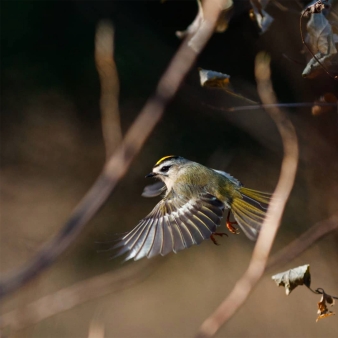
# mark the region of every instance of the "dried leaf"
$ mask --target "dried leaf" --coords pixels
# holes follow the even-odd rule
[[[310,60],[303,71],[302,76],[305,78],[315,78],[318,74],[318,73],[322,71],[322,65],[326,68],[334,72],[336,72],[338,61],[337,54],[332,54],[330,53],[326,55],[319,52],[315,54],[316,58],[311,58]]]
[[[332,296],[327,294],[324,292],[323,292],[321,300],[318,303],[318,310],[317,312],[319,315],[316,320],[316,322],[321,319],[334,315],[335,315],[335,313],[331,311],[328,310],[326,303],[327,303],[331,306],[335,305],[334,304],[334,300]]]
[[[252,4],[252,9],[249,13],[250,17],[255,20],[257,24],[260,29],[260,33],[262,34],[267,31],[267,30],[270,26],[274,20],[274,18],[267,13],[264,9],[270,0],[250,0],[251,6]]]
[[[318,72],[322,68],[322,64],[326,68],[331,68],[336,62],[336,58],[337,50],[335,44],[336,43],[331,24],[326,17],[329,11],[324,11],[324,9],[330,7],[330,2],[319,1],[305,9],[304,13],[312,13],[307,25],[307,35],[305,39],[306,44],[316,56],[312,57],[306,66],[302,74],[303,77],[312,78],[316,76]]]
[[[338,104],[338,100],[336,96],[332,93],[327,93],[320,97],[319,101],[314,102],[314,106],[312,108],[312,115],[316,116],[325,113],[332,111]],[[321,103],[328,103],[335,104],[335,105],[328,106],[330,105],[325,106],[319,105]]]
[[[304,16],[307,17],[311,14],[313,14],[322,13],[325,9],[329,8],[331,4],[331,0],[320,0],[318,1],[313,1],[309,6],[308,4],[306,8],[304,11]]]
[[[326,298],[326,302],[331,306],[333,306],[335,303],[335,299],[330,295],[325,294]]]
[[[214,71],[210,70],[206,70],[198,67],[199,73],[201,86],[204,87],[210,87],[219,88],[223,90],[232,96],[246,101],[253,104],[257,104],[258,103],[254,101],[247,98],[240,94],[235,92],[230,83],[230,77],[229,75]]]
[[[330,311],[327,311],[329,312],[318,316],[316,320],[317,323],[320,319],[322,319],[336,314]]]
[[[332,54],[337,53],[333,37],[332,29],[331,25],[322,12],[318,14],[312,14],[310,19],[307,25],[308,37],[306,41],[311,48],[314,53],[320,52],[323,54],[327,54],[331,53]]]
[[[213,87],[226,88],[230,87],[230,77],[229,75],[214,71],[210,70],[206,70],[201,68],[199,68],[200,82],[202,87]]]
[[[271,277],[276,283],[279,286],[284,286],[286,291],[286,295],[289,295],[293,289],[300,285],[305,285],[310,288],[311,280],[310,269],[310,265],[307,264],[278,274],[277,274]]]

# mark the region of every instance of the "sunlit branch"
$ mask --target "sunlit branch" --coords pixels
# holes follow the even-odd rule
[[[264,273],[270,251],[279,227],[285,206],[293,185],[297,168],[298,158],[298,144],[296,134],[293,126],[286,114],[281,111],[276,107],[266,109],[274,121],[281,135],[284,149],[284,156],[282,164],[280,177],[271,202],[259,236],[248,268],[244,274],[237,282],[234,288],[214,312],[204,321],[198,333],[198,337],[212,337],[221,327],[225,323],[231,318],[244,303]],[[256,74],[258,92],[263,104],[276,104],[276,99],[270,79],[270,73],[269,60],[266,55],[259,54],[256,59],[255,75]]]

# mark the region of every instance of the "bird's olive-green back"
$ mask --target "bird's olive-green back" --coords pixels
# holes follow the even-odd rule
[[[195,162],[188,162],[184,167],[183,173],[177,177],[175,184],[175,193],[185,196],[195,196],[201,193],[207,192],[213,195],[222,201],[231,204],[231,202],[235,196],[241,196],[238,190],[241,186],[237,183],[232,181],[225,176],[213,170]]]

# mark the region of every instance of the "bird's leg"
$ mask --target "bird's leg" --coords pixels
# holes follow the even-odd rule
[[[238,229],[237,228],[233,226],[233,224],[237,224],[237,222],[231,222],[230,220],[231,210],[229,209],[226,222],[226,226],[230,232],[234,234],[238,234],[240,233]]]
[[[226,233],[222,232],[215,232],[210,235],[210,239],[212,240],[215,245],[219,245],[214,237],[215,236],[221,236],[219,237],[225,236],[229,236]]]

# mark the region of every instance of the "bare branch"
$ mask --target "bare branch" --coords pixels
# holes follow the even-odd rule
[[[146,260],[128,266],[116,271],[97,276],[75,284],[50,295],[44,297],[25,306],[7,313],[0,317],[0,328],[10,327],[13,331],[22,329],[69,309],[86,302],[105,295],[114,293],[133,286],[139,283],[151,275],[163,260],[163,258],[156,258],[151,261],[151,264]],[[317,241],[331,232],[338,230],[338,214],[335,214],[328,219],[317,223],[295,240],[270,258],[264,272],[269,271],[278,265],[282,265],[290,261],[302,253]]]
[[[95,58],[97,70],[100,78],[101,88],[100,108],[101,110],[103,135],[105,142],[107,160],[108,160],[122,140],[122,135],[120,123],[120,117],[118,100],[119,96],[119,84],[117,68],[113,57],[114,43],[114,30],[112,24],[108,21],[102,21],[98,23],[95,40]]]
[[[338,230],[338,212],[328,219],[318,222],[313,226],[293,241],[278,252],[272,256],[270,258],[266,267],[265,272],[269,271],[278,265],[282,265],[292,260],[299,255],[308,248],[314,243],[321,238],[327,235],[331,232]]]
[[[189,47],[187,40],[184,41],[161,78],[154,95],[147,101],[144,107],[128,131],[121,145],[105,164],[102,173],[75,209],[64,226],[56,236],[47,244],[27,263],[21,268],[3,279],[0,284],[0,299],[18,289],[53,264],[58,257],[72,244],[81,232],[86,224],[96,213],[116,186],[119,181],[126,173],[132,161],[138,153],[154,128],[161,118],[166,106],[176,93],[181,83],[196,59],[197,55],[205,45],[212,34],[220,11],[218,4],[213,1],[207,1],[204,8],[205,19],[209,23],[203,26],[204,32],[199,34],[200,39],[194,49]]]
[[[284,156],[282,164],[280,177],[265,219],[248,268],[244,274],[237,282],[234,288],[229,295],[220,305],[213,314],[205,320],[200,329],[197,337],[212,337],[220,328],[225,323],[229,320],[244,303],[251,292],[262,276],[264,272],[267,261],[273,242],[278,230],[285,205],[291,191],[295,177],[298,160],[298,146],[296,134],[293,126],[287,116],[276,107],[272,107],[266,110],[275,122],[281,135],[284,148]],[[256,59],[255,71],[257,82],[258,92],[263,104],[276,104],[276,99],[270,79],[270,70],[268,57],[260,53]]]
[[[69,287],[60,290],[52,294],[43,297],[27,305],[7,313],[1,316],[0,325],[2,329],[9,327],[11,331],[16,331],[37,323],[56,314],[70,309],[78,305],[105,295],[115,293],[121,290],[131,287],[145,279],[154,272],[158,265],[159,259],[154,259],[150,265],[148,260],[144,260],[130,265],[119,270],[100,275],[77,283]]]

